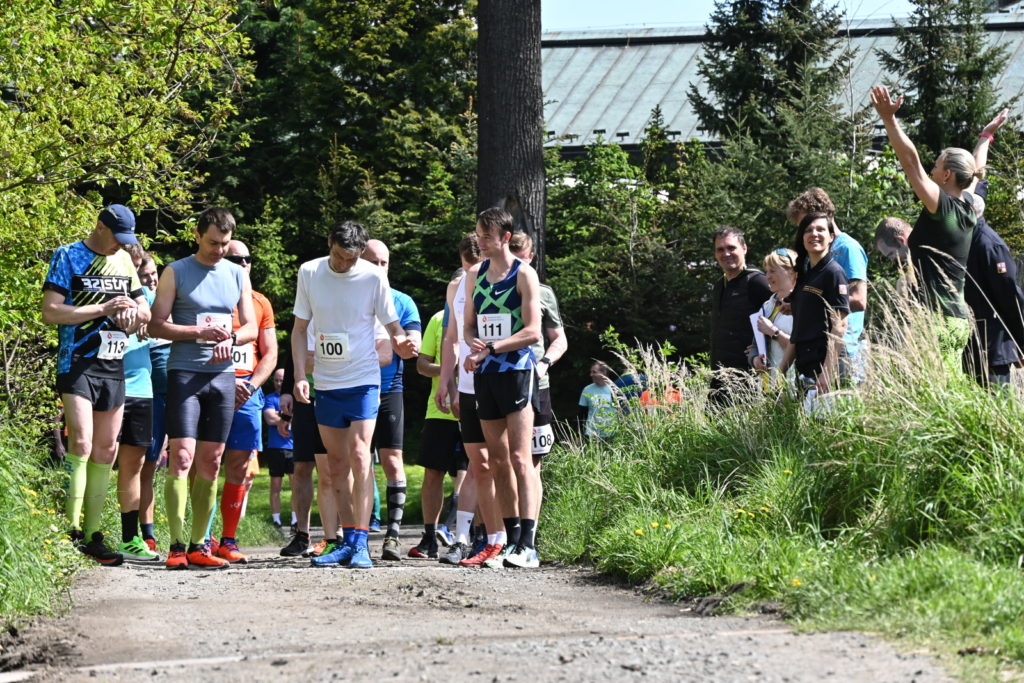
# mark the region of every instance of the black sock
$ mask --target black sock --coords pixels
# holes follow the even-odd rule
[[[155,539],[154,530],[154,523],[143,523],[140,524],[142,536],[143,539]]]
[[[531,549],[535,548],[536,520],[526,518],[522,518],[519,545]]]
[[[514,547],[520,542],[521,528],[521,519],[517,516],[515,517],[503,518],[503,521],[507,537],[506,545],[509,547]]]
[[[387,530],[385,534],[386,537],[398,537],[401,524],[402,521],[407,488],[404,482],[400,485],[388,484],[386,490],[388,513],[388,519]]]
[[[122,542],[130,542],[134,537],[138,535],[138,530],[139,510],[135,510],[121,513],[121,524]]]

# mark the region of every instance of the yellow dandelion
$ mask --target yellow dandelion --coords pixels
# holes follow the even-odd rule
[[[641,536],[645,533],[643,529],[639,528],[637,528],[634,533],[639,536]]]
[[[877,577],[873,574],[872,574],[868,576],[868,577],[870,581],[875,581]]]
[[[769,508],[763,506],[758,509],[762,512],[769,512]]]
[[[798,578],[793,578],[790,583],[792,587],[798,587],[802,585],[802,581]]]
[[[793,473],[794,472],[790,469],[787,469],[783,470],[783,473],[787,475],[792,475]]]
[[[37,509],[33,508],[32,510],[31,508],[31,514],[35,515],[39,515],[43,512]]]
[[[667,529],[671,529],[672,527],[672,525],[668,523],[666,523],[662,525],[662,528]]]
[[[746,512],[745,510],[741,508],[737,508],[736,512],[739,514],[743,514]]]
[[[651,522],[650,525],[651,528],[657,528],[661,525],[657,522]]]
[[[747,512],[747,516],[751,518],[755,518],[756,515],[752,512]]]

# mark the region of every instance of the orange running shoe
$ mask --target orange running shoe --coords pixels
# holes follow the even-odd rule
[[[496,557],[502,550],[504,546],[500,544],[488,544],[482,551],[474,555],[459,562],[459,566],[466,567],[481,567],[487,561]]]
[[[189,563],[185,551],[185,546],[179,543],[170,545],[169,553],[166,562],[166,568],[171,570],[188,569]]]
[[[234,539],[222,538],[215,556],[225,560],[232,564],[246,564],[248,560],[247,556],[241,553],[238,548],[236,541]]]
[[[223,559],[214,556],[202,545],[193,544],[190,549],[186,554],[188,564],[198,569],[224,569],[229,567],[229,562]]]
[[[149,549],[153,552],[157,552],[157,543],[155,538],[147,538],[143,539]]]
[[[328,545],[326,538],[323,538],[311,547],[313,549],[306,553],[302,553],[304,557],[318,557],[324,554]]]

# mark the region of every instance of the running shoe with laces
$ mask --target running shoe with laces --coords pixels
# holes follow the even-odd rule
[[[303,553],[303,557],[316,557],[321,556],[325,552],[327,544],[326,538],[322,538],[321,540],[311,546],[307,551]]]
[[[504,559],[504,566],[515,568],[535,568],[539,567],[539,560],[536,549],[518,545]]]
[[[155,538],[144,538],[143,540],[151,552],[157,552],[157,542]]]
[[[346,566],[354,555],[355,549],[353,546],[342,543],[334,545],[332,551],[311,558],[311,566],[321,567],[332,566]]]
[[[93,559],[103,566],[118,566],[122,564],[124,559],[121,554],[110,549],[104,542],[104,538],[102,533],[98,531],[93,533],[89,542],[79,546],[79,550],[84,554]]]
[[[286,546],[280,550],[280,555],[286,557],[295,557],[304,556],[310,549],[309,538],[308,534],[301,532],[297,532]]]
[[[439,561],[440,563],[452,565],[458,565],[461,561],[470,557],[470,552],[468,547],[464,544],[460,542],[456,542],[449,548],[448,552],[440,556]]]
[[[216,556],[227,561],[232,564],[247,564],[248,560],[247,556],[241,553],[238,548],[236,540],[228,538],[221,538]]]
[[[316,557],[324,555],[331,552],[337,548],[339,544],[338,539],[330,540],[324,539],[320,544],[319,542],[311,553],[311,557]]]
[[[157,561],[159,558],[158,554],[152,551],[147,544],[136,535],[131,541],[123,542],[118,546],[117,551],[126,559],[140,561]]]
[[[422,539],[418,545],[410,549],[408,553],[409,557],[421,559],[437,559],[438,555],[438,547],[429,543],[426,539]]]
[[[401,561],[400,547],[398,538],[391,536],[389,536],[384,539],[382,550],[381,559],[387,561]]]
[[[382,529],[379,519],[375,518],[371,518],[368,528],[369,533],[381,533]]]
[[[373,568],[373,563],[370,558],[368,548],[364,545],[360,545],[354,549],[354,551],[346,566],[355,569],[366,569]]]
[[[446,525],[443,524],[438,526],[435,532],[435,538],[437,543],[441,546],[447,548],[451,546],[454,542],[453,536]]]
[[[487,539],[486,535],[481,535],[472,541],[470,551],[470,556],[472,556],[482,552],[487,545]]]
[[[480,567],[486,562],[490,560],[502,552],[503,546],[495,544],[487,544],[484,549],[480,552],[460,561],[457,566],[468,567]]]
[[[180,543],[170,545],[168,556],[166,562],[166,568],[172,570],[188,569],[188,562],[185,550],[185,545]]]
[[[504,567],[505,558],[509,556],[514,549],[513,546],[505,545],[500,552],[493,557],[485,561],[482,565],[487,568],[495,569]]]
[[[225,569],[229,567],[229,562],[219,557],[214,556],[204,544],[191,544],[186,554],[188,565],[193,568],[199,569],[212,570]]]

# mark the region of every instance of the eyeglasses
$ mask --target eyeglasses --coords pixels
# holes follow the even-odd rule
[[[792,257],[790,253],[787,249],[781,248],[777,248],[773,253],[778,256],[785,258],[789,266],[792,267],[794,266]]]
[[[242,256],[238,255],[228,255],[224,257],[229,261],[236,264],[241,265],[247,265],[252,263],[253,259],[251,255]]]

